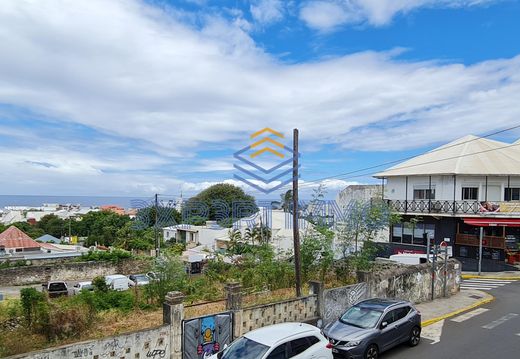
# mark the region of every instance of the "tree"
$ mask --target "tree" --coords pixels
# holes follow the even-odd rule
[[[145,288],[145,292],[149,300],[157,304],[162,303],[167,293],[171,291],[183,291],[187,284],[187,278],[186,267],[178,255],[164,254],[161,257],[156,259],[152,271],[158,276],[152,280]]]
[[[370,201],[352,201],[347,208],[344,209],[345,213],[344,220],[336,224],[337,232],[337,244],[345,258],[352,250],[352,246],[354,246],[354,253],[358,252],[360,243],[372,241],[380,231],[400,221],[400,216],[389,207],[385,201],[377,199],[373,199]]]
[[[253,215],[254,213],[258,212],[258,208],[255,202],[255,197],[248,195],[240,188],[230,184],[221,183],[212,186],[204,190],[188,200],[185,204],[185,208],[192,208],[196,209],[202,202],[209,210],[207,218],[210,220],[216,220],[222,222],[223,220],[235,217],[237,219]],[[241,206],[244,210],[238,211],[240,213],[233,213],[233,204],[236,204],[242,201]],[[228,226],[230,221],[225,221]]]
[[[291,212],[292,214],[292,208],[293,202],[292,204],[293,199],[292,190],[288,190],[284,193],[283,193],[280,195],[281,199],[281,206],[285,213],[286,212]]]
[[[309,281],[311,272],[318,272],[320,281],[324,281],[327,273],[330,269],[333,263],[334,255],[332,245],[333,247],[334,232],[325,227],[315,226],[306,231],[302,237],[300,253],[301,253],[301,263],[303,279],[305,281]]]
[[[59,217],[53,214],[49,214],[42,217],[36,225],[41,229],[47,234],[51,235],[59,239],[64,233],[69,231],[65,230],[64,232],[64,228],[67,223],[67,227],[69,223],[65,221]]]

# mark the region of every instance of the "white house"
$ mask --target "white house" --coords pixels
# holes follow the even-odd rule
[[[384,196],[392,207],[403,215],[403,222],[393,227],[390,240],[404,248],[421,250],[425,245],[425,235],[431,235],[438,243],[447,237],[454,246],[454,255],[463,258],[476,258],[479,244],[478,234],[480,226],[484,228],[483,257],[489,259],[504,260],[507,252],[518,248],[517,244],[520,240],[520,141],[513,144],[472,136],[466,136],[383,171],[375,176],[386,181],[384,185]]]

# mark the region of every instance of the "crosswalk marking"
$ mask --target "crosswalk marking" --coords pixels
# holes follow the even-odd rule
[[[490,309],[482,308],[478,308],[474,310],[451,319],[451,321],[458,322],[462,322],[472,318],[478,315],[488,311]]]
[[[506,315],[484,326],[482,326],[482,328],[487,329],[492,329],[498,326],[515,317],[519,315],[515,313],[510,313]]]
[[[495,289],[514,282],[514,280],[502,280],[494,279],[477,278],[473,279],[470,279],[462,281],[460,286],[461,290],[469,290],[473,289],[484,290],[490,290]]]

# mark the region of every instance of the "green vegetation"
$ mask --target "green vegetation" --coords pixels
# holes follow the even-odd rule
[[[231,226],[231,222],[229,219],[233,217],[233,203],[244,202],[244,209],[247,205],[248,210],[241,211],[241,217],[249,216],[257,212],[258,210],[254,197],[246,194],[241,188],[233,185],[224,183],[211,186],[190,199],[185,205],[188,208],[198,208],[199,202],[205,203],[209,211],[207,220],[217,220],[222,226],[229,227]],[[217,202],[221,202],[226,205],[218,205]],[[221,221],[224,217],[226,220]]]
[[[77,261],[83,262],[90,261],[109,261],[115,263],[117,263],[123,260],[135,257],[130,252],[120,249],[116,248],[109,251],[90,251],[87,253],[81,255],[81,257],[77,258]]]

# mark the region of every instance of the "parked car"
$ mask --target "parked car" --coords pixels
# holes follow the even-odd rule
[[[379,354],[393,347],[406,342],[411,346],[416,346],[420,343],[421,323],[421,316],[412,303],[405,301],[382,299],[369,299],[358,303],[350,308],[336,321],[327,325],[322,332],[332,345],[333,358],[350,358],[377,359]]]
[[[51,282],[43,283],[42,286],[42,291],[48,293],[49,298],[54,298],[62,296],[68,296],[68,287],[66,283],[67,282],[59,281],[49,281]]]
[[[149,279],[153,281],[156,280],[160,280],[159,274],[155,272],[148,272],[146,275]]]
[[[129,278],[123,275],[117,274],[115,275],[111,275],[105,276],[105,281],[108,287],[113,290],[121,291],[128,290],[129,288]]]
[[[150,283],[150,279],[147,275],[143,274],[134,274],[136,275],[131,275],[128,277],[130,281],[129,280],[129,285],[132,286],[140,286],[147,285]]]
[[[92,291],[95,289],[94,288],[91,281],[87,281],[83,282],[79,282],[74,285],[72,290],[72,294],[74,295],[78,295],[81,291],[85,290],[86,291]]]
[[[319,329],[311,325],[300,323],[285,323],[265,327],[249,332],[236,340],[228,346],[222,351],[210,357],[210,359],[283,359],[287,358],[302,359],[332,359],[332,355],[329,344],[326,338],[321,334]]]

